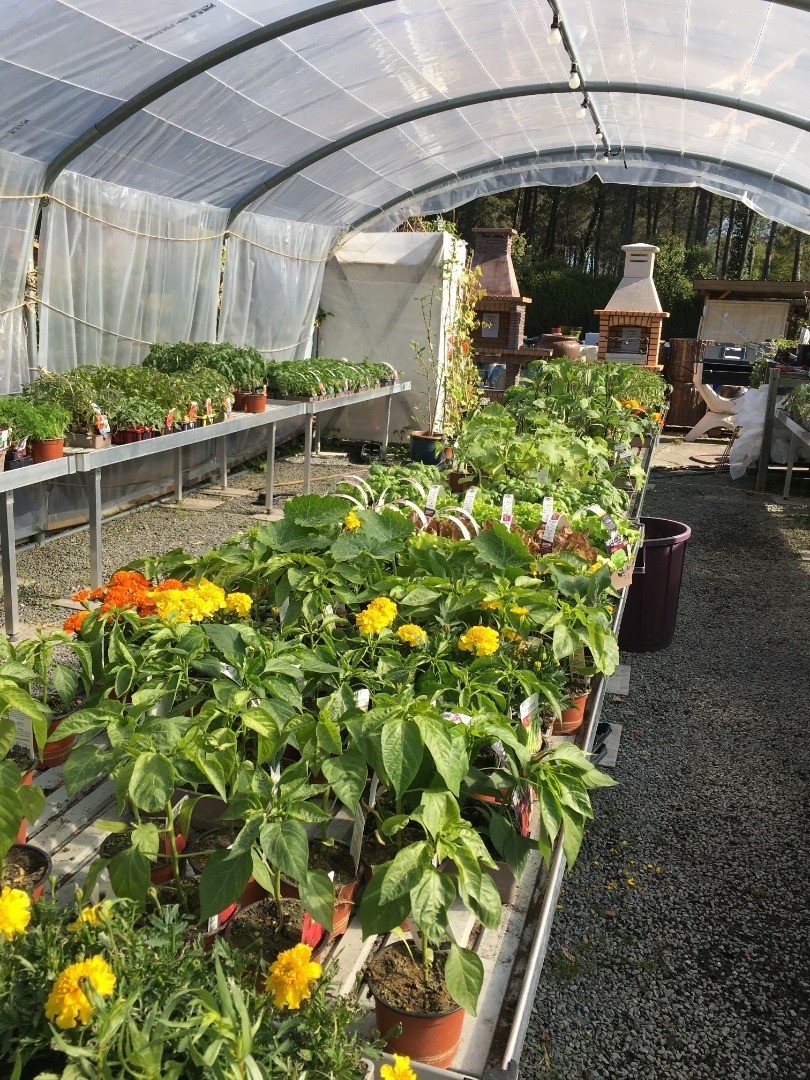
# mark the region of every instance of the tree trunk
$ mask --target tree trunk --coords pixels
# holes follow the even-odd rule
[[[726,278],[728,273],[728,269],[731,240],[734,228],[737,205],[736,200],[732,200],[728,220],[722,260],[721,277]]]
[[[770,227],[767,240],[762,271],[762,280],[769,280],[771,259],[778,226],[776,221],[772,221]]]
[[[688,247],[692,239],[693,229],[698,199],[700,193],[700,189],[695,189],[692,200],[685,238],[685,243]]]
[[[656,192],[654,202],[653,217],[650,231],[650,235],[654,242],[654,240],[657,234],[658,224],[661,208],[663,196],[663,189],[659,188]]]
[[[800,280],[804,234],[797,231],[795,241],[794,261],[793,266],[791,280],[796,281]]]
[[[725,213],[725,200],[720,199],[719,206],[719,210],[717,228],[717,236],[715,254],[715,265],[717,270],[719,270],[720,264],[720,259],[723,231],[723,224]]]
[[[754,212],[751,208],[743,210],[742,229],[736,271],[736,275],[739,280],[743,278],[748,260],[748,250],[754,217]]]
[[[637,187],[631,187],[627,189],[622,230],[622,245],[633,243],[633,231],[635,222],[638,191]]]
[[[677,227],[677,217],[679,197],[680,189],[674,188],[672,192],[672,202],[671,233],[676,235]]]
[[[544,258],[550,258],[553,254],[556,243],[556,237],[560,192],[560,188],[555,188],[552,195],[551,204],[549,210],[549,215],[543,247],[543,252]]]
[[[591,213],[580,247],[577,261],[579,266],[583,266],[586,262],[587,256],[593,240],[594,233],[602,211],[602,204],[604,196],[604,188],[600,185],[599,189],[594,192],[594,200]]]
[[[695,242],[705,246],[707,238],[709,223],[713,199],[712,193],[700,188],[697,202],[694,238]]]

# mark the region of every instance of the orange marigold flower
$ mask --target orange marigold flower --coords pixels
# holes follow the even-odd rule
[[[72,614],[63,622],[63,630],[67,633],[74,633],[78,632],[85,619],[91,614],[88,610],[82,610]]]
[[[177,579],[168,578],[156,586],[154,591],[180,590],[184,590],[188,588],[188,584]]]
[[[84,602],[84,601],[92,598],[93,590],[85,589],[77,592],[72,595],[71,599],[76,602]]]

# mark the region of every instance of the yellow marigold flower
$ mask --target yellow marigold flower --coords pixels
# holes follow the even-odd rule
[[[70,931],[77,931],[81,929],[82,925],[94,926],[99,924],[102,920],[102,916],[108,913],[112,905],[109,901],[104,901],[94,905],[89,905],[83,908],[76,919],[66,927]]]
[[[591,574],[597,572],[604,564],[603,560],[598,559],[588,566],[588,573]]]
[[[482,626],[474,626],[467,631],[459,638],[459,648],[463,651],[475,652],[478,657],[493,655],[500,648],[500,635],[493,629]]]
[[[361,633],[367,634],[379,633],[383,629],[391,625],[397,615],[397,605],[387,597],[377,597],[361,612],[356,616],[356,624]]]
[[[362,522],[353,510],[350,510],[344,519],[344,524],[347,529],[351,531],[355,531],[361,527]]]
[[[407,644],[414,648],[424,645],[427,641],[427,634],[422,628],[415,624],[406,624],[398,628],[397,634],[402,642]]]
[[[410,1058],[406,1056],[395,1054],[393,1055],[394,1061],[394,1065],[383,1064],[380,1069],[380,1075],[383,1080],[416,1080],[416,1075],[414,1071],[410,1066]]]
[[[488,599],[481,602],[480,606],[483,610],[492,611],[500,610],[502,606],[502,602],[497,599]]]
[[[225,612],[234,613],[240,617],[244,618],[250,613],[252,606],[252,599],[248,594],[241,592],[234,592],[227,595],[225,599]]]
[[[513,630],[505,628],[502,632],[504,638],[511,642],[522,642],[522,636]]]
[[[22,890],[5,886],[0,893],[0,934],[4,935],[7,940],[11,940],[16,934],[25,932],[31,919],[31,900],[27,893]]]
[[[510,612],[520,618],[524,617],[529,614],[529,609],[525,607],[519,606],[510,606]]]
[[[45,1016],[62,1029],[73,1029],[79,1023],[83,1025],[88,1022],[92,1013],[92,1004],[82,987],[82,981],[86,980],[99,995],[106,997],[112,993],[116,984],[116,977],[107,961],[100,954],[68,966],[59,974],[49,995],[45,1007]]]
[[[662,419],[662,413],[657,411],[650,414],[652,420],[659,423]]]
[[[280,1008],[288,1007],[292,1009],[300,1008],[302,1001],[311,996],[311,984],[322,975],[321,965],[311,960],[312,950],[310,946],[301,943],[279,954],[271,966],[265,984],[266,992],[274,994],[274,1004]]]

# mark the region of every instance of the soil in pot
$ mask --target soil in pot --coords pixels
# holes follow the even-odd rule
[[[424,839],[424,832],[418,826],[408,826],[397,836],[401,838],[401,843],[397,845],[393,843],[381,844],[372,828],[367,830],[364,836],[361,848],[361,864],[364,870],[364,879],[366,883],[371,880],[373,868],[393,859],[397,854],[399,847],[418,842]]]
[[[423,981],[420,954],[414,950],[412,956],[404,943],[397,943],[380,951],[367,966],[366,978],[376,1006],[376,1026],[384,1035],[400,1025],[401,1033],[388,1039],[385,1050],[406,1055],[437,1068],[446,1068],[451,1064],[459,1045],[465,1012],[449,995],[443,981],[444,956],[437,953],[426,985]]]
[[[104,859],[112,859],[115,855],[131,846],[130,833],[114,833],[105,838],[100,847],[99,854]],[[150,863],[150,881],[156,885],[163,884],[171,881],[173,874],[171,860],[159,858],[155,863]]]
[[[241,825],[237,825],[233,830],[223,827],[206,832],[195,838],[188,852],[190,865],[193,872],[198,875],[202,873],[209,856],[213,851],[226,849],[232,845]],[[251,876],[238,902],[241,909],[269,896],[267,891]]]
[[[301,942],[306,913],[302,904],[297,899],[285,898],[281,901],[285,924],[280,925],[275,898],[268,897],[239,911],[229,924],[226,933],[226,938],[232,946],[249,952],[269,964],[282,952],[293,947]],[[326,934],[321,930],[321,939],[313,949],[313,956],[326,944]]]
[[[318,842],[312,842],[309,849],[309,866],[313,869],[321,869],[333,875],[335,894],[335,903],[333,925],[329,938],[330,942],[345,933],[357,900],[356,894],[359,886],[364,879],[362,863],[359,869],[355,870],[353,859],[346,844],[325,845]],[[298,885],[282,877],[282,895],[295,898],[299,896]]]
[[[50,857],[43,850],[28,844],[14,844],[10,849],[6,857],[0,880],[0,888],[7,886],[27,892],[35,902],[41,897],[52,865]]]
[[[190,916],[199,923],[203,923],[200,914],[199,888],[197,878],[184,878],[181,882],[186,907]],[[180,904],[176,888],[173,883],[158,886],[156,890],[157,898],[161,906],[168,906],[174,904]],[[224,928],[230,922],[237,910],[238,905],[234,903],[229,905],[218,914],[218,927],[205,937],[206,942],[212,941],[214,932]],[[147,898],[147,911],[154,902]]]

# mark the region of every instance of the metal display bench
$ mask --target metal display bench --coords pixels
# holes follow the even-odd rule
[[[182,500],[184,481],[184,449],[204,442],[216,442],[221,487],[226,488],[228,480],[227,436],[251,431],[264,436],[267,459],[265,494],[267,510],[272,510],[274,495],[274,471],[277,423],[296,418],[304,418],[304,493],[310,493],[313,443],[311,418],[332,410],[380,400],[386,401],[383,453],[387,450],[392,396],[411,389],[408,381],[340,397],[296,402],[270,401],[263,413],[241,415],[219,423],[142,441],[95,450],[68,449],[62,459],[0,473],[0,491],[3,501],[0,529],[5,631],[9,637],[16,636],[20,631],[14,514],[14,492],[74,474],[89,475],[90,584],[94,589],[102,585],[102,473],[105,468],[140,459],[169,454],[173,455],[174,494],[178,501]]]
[[[787,467],[783,492],[783,497],[788,499],[792,480],[793,468],[795,463],[799,441],[810,447],[810,431],[800,425],[781,409],[776,410],[776,419],[791,432],[791,436],[788,454]]]
[[[776,418],[776,408],[778,395],[794,387],[807,383],[810,378],[810,374],[799,374],[791,372],[783,372],[776,368],[771,368],[769,374],[765,419],[755,486],[755,491],[764,491],[766,486],[768,469],[770,462],[770,449],[774,423]]]

